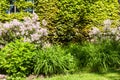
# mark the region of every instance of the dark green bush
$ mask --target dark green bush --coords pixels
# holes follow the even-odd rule
[[[114,70],[120,68],[117,66],[120,66],[120,56],[119,52],[120,46],[116,44],[119,44],[120,42],[114,41],[107,40],[97,43],[92,43],[86,42],[88,43],[84,43],[81,45],[75,44],[71,44],[70,49],[69,47],[68,51],[71,52],[72,56],[73,54],[76,59],[77,59],[78,63],[78,67],[81,69],[86,69],[86,68],[91,71],[98,72],[105,72],[111,69],[113,69]]]
[[[0,54],[0,69],[4,70],[8,75],[12,76],[17,77],[17,76],[24,77],[27,75],[32,73],[33,71],[34,65],[35,47],[34,45],[27,42],[23,42],[22,40],[17,40],[14,42],[12,42],[8,44],[3,48],[1,49]]]
[[[73,57],[70,53],[66,54],[66,51],[59,46],[58,45],[56,46],[51,46],[51,47],[40,50],[37,51],[37,53],[36,57],[35,57],[37,61],[36,60],[36,64],[34,70],[35,74],[43,74],[47,75],[56,74],[62,73],[71,72],[75,70],[75,62]]]
[[[48,22],[48,27],[50,31],[49,36],[50,34],[50,40],[54,42],[55,41],[65,42],[74,41],[78,41],[85,40],[87,35],[86,27],[96,26],[101,27],[105,19],[110,19],[116,22],[119,18],[118,11],[118,1],[116,0],[110,0],[112,1],[106,0],[53,0],[36,0],[35,12],[38,13],[38,14],[40,18],[41,19],[45,18]]]
[[[118,69],[120,65],[120,50],[119,49],[120,49],[120,45],[119,46],[120,42],[119,41],[114,41],[114,40],[103,40],[99,45],[100,47],[99,47],[99,50],[98,50],[100,53],[106,54],[103,56],[106,57],[106,59],[104,59],[105,63],[107,63],[108,64],[108,68],[116,70],[115,69]],[[106,61],[105,60],[106,60]]]
[[[87,63],[88,63],[89,55],[83,52],[82,51],[82,50],[85,45],[84,44],[76,43],[74,44],[72,43],[70,44],[66,47],[69,54],[70,52],[72,56],[73,55],[77,62],[77,65],[79,69],[83,69],[81,68],[86,67]],[[86,51],[86,50],[85,49],[85,51]]]

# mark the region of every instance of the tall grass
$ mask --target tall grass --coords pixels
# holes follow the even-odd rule
[[[115,69],[119,68],[120,64],[120,42],[109,40],[103,40],[103,41],[96,43],[94,43],[86,42],[81,45],[82,44],[70,44],[68,49],[68,53],[69,51],[74,57],[77,61],[78,65],[77,66],[81,69],[87,68],[88,70],[96,72],[105,72],[111,69]]]
[[[39,49],[37,52],[36,58],[36,62],[34,70],[35,74],[42,74],[49,75],[54,74],[65,73],[70,71],[70,72],[74,70],[75,62],[73,57],[70,53],[66,54],[66,49],[65,51],[62,47],[61,49],[61,46],[57,45],[58,46],[53,46],[43,49]]]

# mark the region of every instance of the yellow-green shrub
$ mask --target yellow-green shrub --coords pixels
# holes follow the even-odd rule
[[[35,12],[38,13],[38,14],[40,18],[41,19],[45,18],[48,22],[49,25],[47,27],[49,28],[50,32],[50,40],[52,41],[69,42],[67,41],[78,40],[76,41],[84,40],[86,38],[87,34],[86,30],[85,32],[86,26],[102,26],[102,23],[104,20],[109,18],[116,21],[119,17],[118,12],[118,5],[119,7],[117,0],[110,0],[112,1],[106,0],[53,0],[36,0]]]
[[[35,61],[34,62],[34,57],[36,53],[35,52],[35,45],[33,44],[28,43],[30,42],[24,42],[21,40],[17,40],[14,42],[12,42],[8,44],[3,48],[1,49],[0,54],[0,70],[4,70],[7,74],[7,75],[15,77],[25,77],[27,75],[31,74],[33,70]]]
[[[4,22],[14,20],[12,19],[17,19],[22,21],[24,18],[24,17],[28,16],[32,16],[31,15],[30,13],[23,12],[19,12],[21,13],[17,13],[5,14],[0,15],[0,22]]]

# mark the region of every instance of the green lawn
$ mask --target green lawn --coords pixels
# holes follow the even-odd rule
[[[118,73],[111,73],[103,74],[89,73],[78,73],[80,74],[74,74],[62,75],[58,75],[51,77],[47,78],[43,78],[39,79],[41,78],[37,79],[38,80],[120,80],[120,74]]]

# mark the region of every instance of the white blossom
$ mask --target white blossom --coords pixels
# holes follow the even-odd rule
[[[97,27],[92,27],[91,31],[90,29],[89,35],[95,35],[101,32],[100,31]]]
[[[42,29],[41,27],[40,32],[43,36],[47,36],[48,34],[47,29],[43,28]]]
[[[11,28],[11,25],[7,22],[3,24],[3,26],[6,30],[7,29]]]
[[[15,19],[9,23],[14,26],[20,26],[21,25],[21,21],[20,23],[17,19]]]
[[[110,27],[112,22],[110,19],[106,19],[108,20],[104,20],[104,25]]]
[[[108,19],[104,21],[104,31],[105,31],[109,30],[112,23],[113,22],[109,19]]]
[[[35,22],[38,20],[38,15],[35,13],[33,13],[32,21]]]
[[[42,21],[42,25],[45,26],[47,25],[47,22],[44,18]]]

